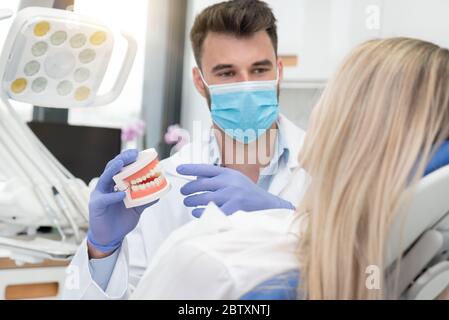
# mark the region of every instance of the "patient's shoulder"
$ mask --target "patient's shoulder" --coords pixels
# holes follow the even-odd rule
[[[216,211],[217,216],[205,214],[204,219],[199,221],[206,232],[193,236],[185,241],[182,249],[199,256],[208,261],[207,264],[214,266],[227,275],[228,286],[233,289],[228,292],[231,296],[226,298],[237,299],[259,284],[275,276],[291,270],[300,269],[296,251],[298,240],[297,234],[291,231],[291,224],[294,213],[286,210],[273,210],[271,211],[250,213],[246,212],[241,212],[228,217]],[[186,257],[186,261],[192,258]]]
[[[288,232],[283,221],[289,218],[288,212],[273,211],[279,215],[270,215],[270,211],[259,215],[252,213],[239,213],[235,216],[227,217],[217,208],[208,207],[202,219],[190,223],[174,232],[161,248],[139,285],[136,297],[146,298],[181,299],[237,299],[261,283],[275,276],[299,267],[295,251],[297,239]]]
[[[235,295],[233,287],[234,283],[225,265],[219,260],[199,249],[191,243],[187,241],[171,247],[160,256],[147,270],[138,285],[131,298],[134,299],[156,299],[179,300],[206,300],[231,299]]]

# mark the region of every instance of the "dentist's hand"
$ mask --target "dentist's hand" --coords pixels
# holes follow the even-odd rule
[[[291,203],[267,192],[255,184],[247,177],[241,173],[231,169],[219,167],[211,165],[198,165],[182,165],[177,168],[177,172],[182,175],[189,176],[198,176],[197,180],[188,183],[181,189],[181,193],[186,196],[184,203],[187,207],[202,207],[207,206],[210,202],[214,202],[227,215],[231,215],[240,210],[249,212],[270,209],[296,209]],[[198,218],[203,214],[204,208],[198,208],[192,211],[192,215]]]
[[[126,150],[108,163],[95,188],[90,197],[89,206],[89,227],[87,240],[90,258],[103,258],[113,253],[116,249],[120,247],[126,235],[132,231],[137,225],[141,215],[144,210],[156,202],[143,206],[135,208],[127,209],[123,202],[126,195],[125,192],[114,192],[115,183],[112,178],[121,171],[123,167],[131,164],[136,161],[138,154],[138,150]]]

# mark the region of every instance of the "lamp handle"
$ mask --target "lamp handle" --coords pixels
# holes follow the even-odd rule
[[[5,8],[4,9],[0,9],[0,20],[8,19],[9,18],[13,15],[13,11],[11,9]]]
[[[116,99],[119,96],[125,85],[128,77],[133,65],[136,56],[137,50],[137,43],[134,37],[127,33],[122,31],[121,33],[123,37],[127,40],[128,45],[123,64],[115,82],[111,90],[103,95],[97,96],[90,106],[102,106],[110,103]]]

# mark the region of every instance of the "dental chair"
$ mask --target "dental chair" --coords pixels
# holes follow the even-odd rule
[[[395,221],[392,226],[387,244],[386,261],[386,299],[416,300],[430,300],[438,298],[449,285],[449,144],[447,140],[438,150],[430,161],[411,201]],[[300,279],[300,274],[296,269],[262,283],[240,298],[244,300],[289,300],[298,299],[297,289]]]
[[[411,300],[428,300],[437,298],[449,285],[449,154],[449,142],[445,142],[438,150],[428,165],[423,179],[419,182],[414,196],[404,213],[399,215],[392,227],[389,240],[386,260],[387,270],[387,283],[392,286],[387,290],[392,293],[387,297]],[[399,274],[394,270],[398,263],[400,268]]]

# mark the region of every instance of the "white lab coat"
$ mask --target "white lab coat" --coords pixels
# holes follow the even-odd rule
[[[63,289],[63,298],[68,299],[127,299],[135,288],[159,248],[173,231],[193,220],[190,209],[183,205],[184,198],[179,190],[191,179],[177,174],[176,169],[178,165],[190,163],[209,163],[209,140],[203,138],[184,147],[180,152],[161,162],[164,171],[172,186],[171,191],[162,198],[159,203],[147,209],[143,214],[136,229],[127,236],[121,249],[107,288],[104,292],[93,280],[90,273],[86,241],[81,245],[68,270],[76,273],[76,286],[71,279],[71,285]],[[303,143],[305,132],[296,126],[282,115],[279,120],[283,136],[290,151],[290,155],[287,167],[277,172],[270,185],[269,192],[296,204],[302,195],[308,180],[308,176],[302,169],[298,168],[297,155]]]

